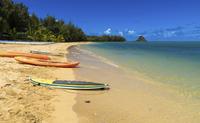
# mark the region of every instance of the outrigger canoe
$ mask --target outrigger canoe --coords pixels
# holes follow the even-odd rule
[[[73,68],[78,66],[79,64],[79,62],[60,62],[51,60],[47,60],[37,59],[25,57],[15,57],[15,60],[21,63],[33,65],[40,66],[55,67],[69,68]]]
[[[27,53],[21,52],[7,51],[0,51],[0,57],[15,57],[20,56],[32,58],[40,59],[49,60],[50,59],[49,56],[40,54]]]
[[[30,80],[32,84],[37,85],[48,87],[59,88],[67,89],[80,90],[90,90],[105,89],[109,89],[109,85],[107,84],[98,83],[90,82],[79,81],[63,80],[51,80],[41,79],[33,78],[29,78],[29,80]]]

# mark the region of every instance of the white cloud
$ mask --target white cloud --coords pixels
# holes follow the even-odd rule
[[[105,33],[103,34],[107,34],[107,35],[111,34],[112,29],[110,28],[109,28],[103,32]]]
[[[119,34],[121,36],[123,36],[124,35],[122,31],[120,31]]]
[[[167,38],[171,37],[176,36],[176,31],[166,31],[163,33],[163,37]]]
[[[133,30],[128,30],[128,34],[131,35],[132,35],[136,32]]]

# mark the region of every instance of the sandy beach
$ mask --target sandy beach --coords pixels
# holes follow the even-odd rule
[[[199,123],[200,119],[199,118],[199,100],[194,101],[189,98],[180,96],[171,91],[171,89],[163,86],[144,81],[142,77],[133,76],[117,67],[110,64],[105,61],[86,53],[74,50],[67,50],[70,46],[79,44],[81,43],[55,43],[57,44],[41,45],[0,44],[0,51],[19,51],[30,52],[30,50],[35,50],[48,51],[54,53],[63,53],[68,54],[67,58],[51,56],[51,59],[62,61],[70,60],[81,61],[80,68],[66,68],[44,67],[20,64],[12,58],[7,58],[1,57],[0,62],[0,123],[75,123],[79,122],[84,123],[134,123],[132,122],[141,123]],[[81,80],[108,83],[111,88],[110,90],[98,91],[76,91],[60,89],[47,88],[38,86],[34,86],[27,80],[28,76],[40,78],[51,79]],[[75,59],[69,56],[72,55]]]
[[[164,1],[160,0],[101,0],[97,1],[93,0],[62,0],[58,1],[52,0],[0,0],[0,123],[200,123],[200,20],[199,12],[200,10],[200,0],[188,1],[190,0],[168,0]]]
[[[28,76],[40,78],[51,79],[67,79],[71,80],[75,79],[75,77],[72,69],[68,68],[64,68],[44,67],[34,66],[30,65],[20,64],[12,58],[8,58],[0,57],[0,76],[1,74],[0,81],[0,123],[7,123],[66,123],[66,121],[73,123],[77,122],[77,117],[71,107],[75,104],[75,100],[76,94],[74,93],[68,93],[64,90],[60,89],[56,89],[34,86],[27,80]],[[30,45],[8,44],[0,44],[0,51],[19,51],[30,52],[30,50],[36,50],[47,51],[55,53],[67,53],[66,49],[70,46],[76,43],[57,43],[59,44],[39,45]],[[52,57],[52,59],[56,59],[65,61],[67,59],[64,57]]]

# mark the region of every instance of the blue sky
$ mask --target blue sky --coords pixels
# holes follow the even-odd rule
[[[29,7],[29,11],[32,13],[36,13],[39,17],[43,18],[47,15],[52,15],[59,19],[63,19],[66,23],[67,22],[71,21],[81,28],[89,35],[98,35],[107,34],[112,35],[112,34],[125,36],[129,40],[135,40],[138,35],[143,35],[149,40],[178,40],[182,41],[191,40],[200,40],[200,0],[13,0],[16,2],[22,2]]]

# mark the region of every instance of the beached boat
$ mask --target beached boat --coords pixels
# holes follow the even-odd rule
[[[0,51],[0,57],[15,57],[20,56],[33,58],[40,59],[49,60],[50,59],[49,56],[40,54],[26,53],[22,52],[8,51]]]
[[[92,90],[103,89],[107,89],[110,87],[106,84],[99,83],[89,82],[79,81],[63,80],[53,80],[41,79],[33,78],[29,78],[29,79],[34,85],[38,85],[48,87],[60,88],[67,89],[83,90]]]
[[[79,64],[79,62],[62,62],[50,60],[34,59],[35,58],[21,57],[15,57],[15,60],[21,63],[33,65],[40,66],[56,67],[69,68],[73,68],[78,66]]]

